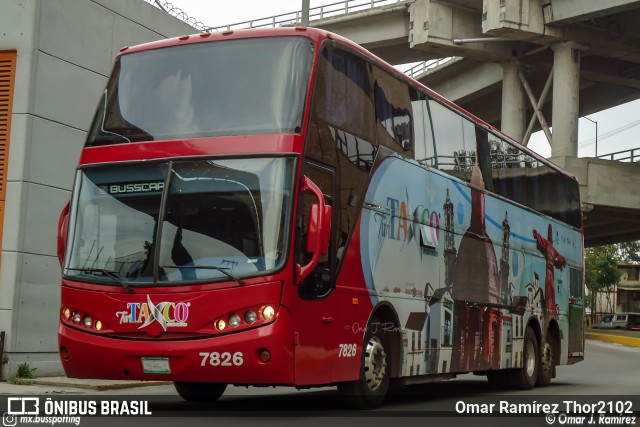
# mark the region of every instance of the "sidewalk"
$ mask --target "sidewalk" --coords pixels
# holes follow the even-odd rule
[[[20,395],[27,394],[31,395],[40,394],[63,394],[67,393],[78,394],[95,394],[102,391],[119,390],[152,386],[169,385],[173,383],[162,381],[138,381],[83,379],[77,379],[58,376],[60,377],[44,377],[32,379],[15,379],[14,382],[0,382],[0,395]]]
[[[612,333],[602,332],[585,332],[585,338],[595,340],[608,342],[620,344],[627,346],[640,347],[640,337],[629,336],[621,335],[617,335]]]

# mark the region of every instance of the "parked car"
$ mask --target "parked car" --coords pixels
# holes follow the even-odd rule
[[[629,329],[640,330],[640,313],[615,313],[613,314],[608,314],[603,316],[601,320],[592,326],[593,329]]]
[[[627,325],[628,329],[640,331],[640,314],[636,313],[629,313],[628,318]]]

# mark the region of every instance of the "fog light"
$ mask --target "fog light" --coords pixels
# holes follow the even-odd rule
[[[83,318],[83,323],[85,327],[89,328],[92,326],[93,322],[93,321],[90,316],[89,317],[88,315]]]
[[[266,363],[270,361],[271,356],[270,352],[266,349],[264,349],[260,351],[260,356],[259,354],[260,360],[264,363]]]
[[[65,307],[64,308],[62,313],[65,320],[69,320],[69,319],[71,316],[71,312],[69,308]]]
[[[246,322],[249,324],[251,324],[255,323],[257,319],[257,315],[254,311],[250,310],[246,312],[244,317]]]
[[[69,352],[67,348],[63,346],[61,347],[60,348],[60,355],[64,360],[68,360],[69,356]]]
[[[238,327],[241,323],[241,317],[236,314],[234,314],[230,316],[228,320],[229,321],[229,325],[234,328]]]
[[[72,321],[77,324],[80,323],[81,317],[79,313],[75,312],[74,312],[72,316]]]
[[[99,331],[101,330],[103,326],[101,320],[100,322],[99,320],[95,322],[95,329]]]
[[[262,317],[266,320],[270,320],[274,317],[275,313],[275,312],[274,308],[270,306],[267,306],[263,308],[262,313]]]
[[[217,329],[220,331],[224,330],[226,326],[226,324],[224,320],[221,319],[217,321],[215,325],[216,329]]]

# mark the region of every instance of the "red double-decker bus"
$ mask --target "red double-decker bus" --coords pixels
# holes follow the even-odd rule
[[[566,173],[346,39],[321,30],[299,27],[192,35],[122,49],[99,103],[80,159],[71,200],[60,219],[59,255],[63,268],[59,339],[60,357],[68,377],[173,381],[179,394],[187,400],[216,400],[228,385],[336,386],[357,407],[380,406],[391,382],[412,383],[451,378],[466,372],[486,373],[492,384],[526,389],[549,384],[558,366],[583,359],[583,245],[578,182]]]

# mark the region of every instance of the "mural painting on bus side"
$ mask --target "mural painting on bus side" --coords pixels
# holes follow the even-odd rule
[[[485,195],[482,189],[486,187],[479,167],[473,165],[471,181],[471,212],[470,223],[460,243],[453,273],[453,295],[455,303],[454,327],[455,333],[453,346],[452,371],[469,371],[475,369],[498,369],[500,365],[502,333],[502,311],[494,307],[485,307],[468,304],[467,301],[482,302],[495,305],[504,303],[501,297],[504,293],[501,289],[508,284],[501,284],[501,277],[506,276],[500,272],[492,241],[487,234],[485,219]],[[506,227],[508,223],[505,217]]]
[[[555,268],[562,270],[566,265],[566,261],[564,257],[558,253],[553,244],[553,233],[551,224],[549,223],[547,240],[534,229],[533,235],[536,240],[537,248],[543,255],[546,261],[545,290],[545,307],[547,315],[546,320],[557,316],[558,308],[556,303],[554,287],[555,287]]]
[[[365,279],[372,292],[372,304],[376,304],[382,299],[390,299],[398,312],[402,324],[405,355],[403,375],[413,375],[521,367],[525,320],[530,316],[537,316],[545,329],[549,318],[557,314],[554,288],[556,267],[562,269],[567,263],[554,246],[550,225],[547,239],[542,238],[534,228],[525,233],[535,239],[523,235],[528,223],[540,224],[544,218],[531,216],[532,221],[516,224],[516,231],[512,232],[511,215],[518,220],[524,215],[510,205],[491,197],[491,216],[503,211],[502,223],[495,221],[486,213],[484,183],[480,168],[472,166],[471,186],[465,187],[454,181],[408,166],[406,160],[388,159],[380,167],[369,188],[367,199],[377,210],[363,213],[363,236],[361,241]],[[422,197],[415,197],[420,189],[409,185],[402,191],[390,183],[399,173],[409,181],[431,184]],[[526,298],[528,310],[525,317],[521,311],[517,312],[515,302]],[[544,256],[547,264],[537,262],[531,251],[536,247]],[[405,291],[395,295],[379,290],[403,287]],[[486,218],[493,224],[493,242],[487,231]],[[423,299],[423,309],[417,311],[413,299]],[[540,289],[538,277],[545,273],[545,290]],[[415,285],[422,277],[426,283],[424,292]],[[385,200],[391,214],[381,213]],[[515,236],[518,246],[511,248],[511,238]],[[450,192],[451,184],[456,191],[456,199]],[[399,192],[404,193],[404,201],[399,202]],[[498,260],[495,247],[502,251]],[[455,229],[466,224],[466,231]],[[565,237],[563,244],[573,244]],[[552,308],[545,317],[545,308]]]
[[[446,284],[453,289],[455,312],[453,328],[455,332],[451,365],[451,370],[463,372],[474,370],[497,369],[501,368],[503,330],[505,311],[501,308],[489,306],[494,305],[509,306],[513,302],[508,281],[510,275],[509,252],[510,228],[507,211],[502,224],[502,251],[499,266],[493,244],[486,231],[485,214],[485,193],[480,190],[485,188],[481,172],[477,166],[473,166],[471,181],[471,213],[470,224],[461,241],[457,255],[453,246],[445,247],[445,277],[453,275],[452,283]],[[542,326],[546,329],[551,318],[557,317],[558,311],[555,296],[555,268],[563,269],[566,265],[566,261],[553,246],[552,225],[548,225],[548,238],[544,239],[537,231],[533,229],[533,236],[536,240],[537,249],[543,254],[546,260],[546,270],[544,296],[540,295],[538,273],[534,272],[534,281],[526,285],[528,300],[532,308],[531,315],[535,315],[545,322]],[[453,245],[453,235],[449,239],[446,233],[453,233],[453,226],[448,220],[453,217],[453,204],[449,199],[447,189],[447,200],[443,207],[445,214],[445,245]],[[466,301],[489,303],[486,307],[470,305]],[[509,346],[512,338],[510,333],[505,337]],[[511,319],[517,314],[511,313]]]

